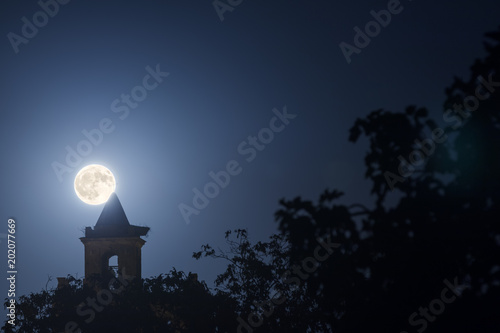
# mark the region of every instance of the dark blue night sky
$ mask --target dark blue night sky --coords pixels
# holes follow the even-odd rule
[[[0,235],[7,233],[7,218],[14,217],[17,223],[18,292],[22,294],[43,289],[49,276],[84,275],[82,229],[95,225],[104,205],[90,206],[78,200],[72,185],[79,168],[95,163],[107,166],[117,178],[116,192],[131,223],[151,227],[143,253],[143,278],[176,269],[195,272],[210,285],[223,268],[223,262],[193,260],[192,255],[203,243],[223,247],[225,230],[247,227],[251,240],[264,240],[278,229],[273,217],[280,199],[300,196],[314,201],[325,188],[345,190],[344,202],[371,203],[363,162],[367,141],[355,145],[348,141],[349,129],[357,119],[380,107],[397,112],[412,104],[428,107],[432,114],[441,114],[445,88],[457,76],[465,76],[474,59],[483,56],[483,33],[497,29],[500,10],[496,0],[458,1],[402,0],[398,6],[396,1],[244,1],[219,15],[211,1],[70,1],[48,9],[53,17],[39,15],[40,4],[32,0],[5,0],[0,11],[0,29],[4,37],[0,43],[1,65],[0,133],[1,171]],[[370,12],[389,9],[399,12],[362,48],[351,54],[349,64],[339,45],[343,42],[354,46],[355,29],[374,19]],[[223,188],[196,209],[192,200],[218,172],[230,168],[233,173]],[[191,207],[196,213],[182,215],[182,208]],[[40,27],[23,26],[32,23],[35,15]],[[6,252],[5,238],[1,238],[0,250]]]

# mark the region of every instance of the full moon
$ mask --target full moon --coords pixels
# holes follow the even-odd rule
[[[91,205],[98,205],[106,202],[111,194],[115,191],[116,185],[115,179],[111,171],[102,165],[94,164],[83,167],[78,173],[75,178],[74,185],[75,191],[78,197],[84,202]]]

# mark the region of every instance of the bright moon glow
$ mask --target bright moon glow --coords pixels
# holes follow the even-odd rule
[[[98,205],[106,202],[111,194],[115,191],[116,185],[115,179],[111,171],[102,165],[92,164],[81,169],[76,176],[74,184],[75,191],[78,197],[84,202],[91,205]]]

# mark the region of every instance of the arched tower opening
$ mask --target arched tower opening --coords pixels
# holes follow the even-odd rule
[[[118,256],[116,255],[111,255],[113,256],[109,257],[107,264],[107,268],[115,277],[118,276],[119,270],[119,265]]]

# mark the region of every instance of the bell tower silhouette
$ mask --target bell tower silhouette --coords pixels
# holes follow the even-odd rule
[[[94,228],[90,227],[85,227],[85,237],[80,237],[85,249],[85,280],[91,277],[100,278],[123,273],[141,279],[141,249],[145,242],[141,237],[146,235],[150,228],[132,225],[129,223],[122,206],[116,194],[112,193],[104,207],[100,216]],[[118,256],[117,267],[110,265],[110,258]]]

